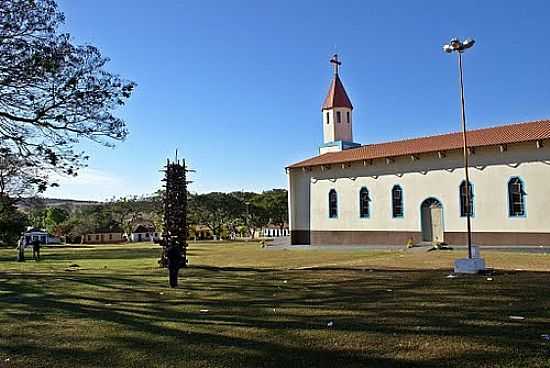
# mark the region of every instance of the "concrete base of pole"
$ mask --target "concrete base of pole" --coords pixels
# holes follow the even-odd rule
[[[455,260],[454,268],[454,272],[457,273],[476,274],[485,269],[485,260],[480,257],[479,246],[471,245],[471,254],[472,258],[464,258]]]
[[[454,267],[454,273],[472,274],[476,274],[485,269],[485,260],[482,258],[464,258],[455,260]]]

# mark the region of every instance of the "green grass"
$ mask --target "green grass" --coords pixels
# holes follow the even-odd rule
[[[541,338],[541,334],[550,334],[550,255],[485,252],[489,265],[499,269],[489,282],[486,277],[446,278],[453,258],[463,256],[463,252],[392,252],[260,249],[256,244],[190,243],[190,267],[180,272],[180,289],[168,289],[166,271],[155,267],[160,248],[146,244],[43,249],[41,262],[16,263],[14,249],[0,249],[0,367],[429,367],[550,367],[550,343]],[[509,315],[525,316],[523,321],[510,320]],[[67,270],[73,262],[81,267],[76,271]]]

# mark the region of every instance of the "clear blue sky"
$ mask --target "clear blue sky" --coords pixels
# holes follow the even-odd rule
[[[66,15],[66,28],[78,43],[93,43],[112,59],[109,69],[137,82],[138,88],[129,103],[120,113],[127,121],[131,136],[113,150],[82,144],[93,156],[81,178],[64,182],[62,187],[45,195],[58,197],[102,199],[116,195],[150,193],[160,186],[160,167],[177,147],[197,171],[191,189],[196,192],[242,190],[258,191],[287,186],[284,166],[316,154],[322,135],[320,107],[331,79],[330,57],[336,50],[343,60],[342,79],[354,105],[354,140],[363,144],[459,130],[459,107],[456,59],[442,52],[441,45],[452,36],[475,38],[478,43],[465,57],[465,77],[469,126],[473,128],[550,117],[550,50],[548,46],[550,1],[528,1],[279,1],[59,0],[59,5]]]

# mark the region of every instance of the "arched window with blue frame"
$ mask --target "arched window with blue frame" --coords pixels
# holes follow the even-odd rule
[[[525,194],[524,185],[522,181],[519,177],[514,177],[509,180],[508,185],[508,199],[509,203],[508,208],[510,217],[518,217],[525,216],[526,212],[525,203]]]
[[[469,182],[469,196],[471,198],[467,202],[466,187],[466,182],[465,180],[461,182],[459,189],[460,203],[460,217],[466,217],[469,212],[470,217],[474,215],[474,204],[473,197],[474,199],[473,188],[471,182]]]
[[[370,198],[368,189],[366,187],[362,187],[359,193],[359,199],[360,217],[363,218],[368,218],[370,215]]]
[[[337,193],[335,189],[331,189],[329,192],[329,218],[337,218],[338,216],[338,204]]]
[[[404,212],[403,205],[403,193],[402,188],[398,185],[394,185],[392,189],[391,196],[392,194],[392,217],[395,218],[399,218],[403,217]]]

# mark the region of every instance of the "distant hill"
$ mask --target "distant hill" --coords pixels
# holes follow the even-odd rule
[[[97,201],[89,201],[68,199],[48,198],[28,198],[20,200],[17,204],[17,207],[22,210],[27,210],[31,208],[35,202],[39,202],[46,207],[63,207],[71,211],[84,206],[96,205],[102,203]]]

